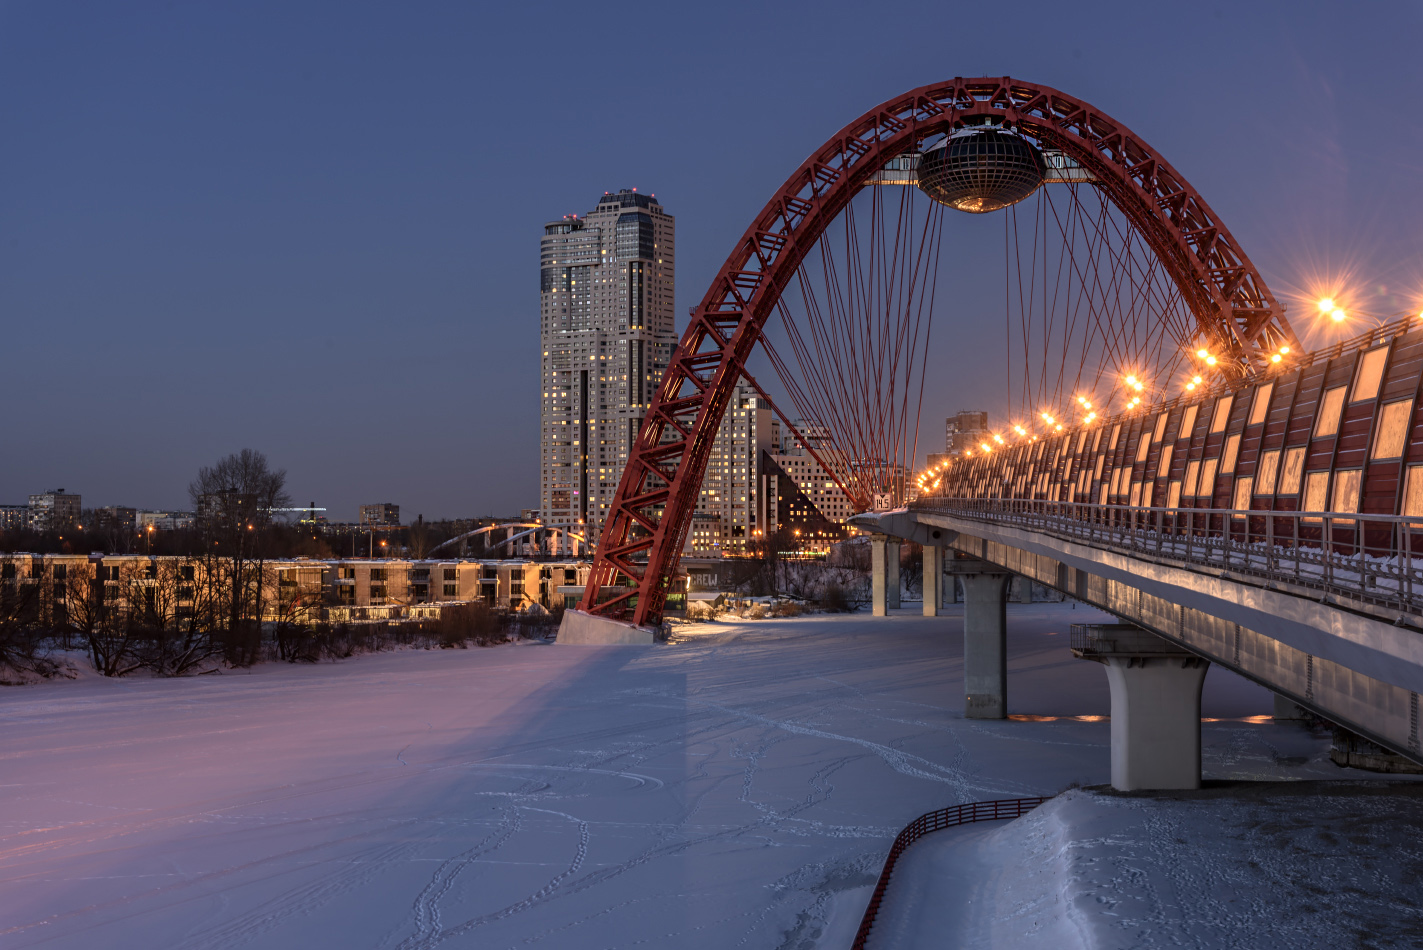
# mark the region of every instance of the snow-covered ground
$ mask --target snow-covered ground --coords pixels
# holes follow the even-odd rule
[[[904,853],[868,946],[876,950],[953,947],[968,950],[1028,950],[1075,947],[1127,950],[1186,946],[1246,950],[1357,947],[1417,947],[1423,944],[1423,783],[1254,783],[1140,797],[1073,789],[1017,821],[966,826],[930,835]]]
[[[1048,793],[1108,781],[1108,693],[1102,667],[1068,655],[1068,623],[1110,618],[1070,604],[1009,605],[1011,721],[963,720],[959,618],[828,616],[682,627],[671,646],[584,648],[522,644],[482,650],[410,651],[313,666],[266,665],[250,671],[180,680],[86,680],[0,690],[0,947],[107,948],[620,948],[847,947],[889,842],[905,823],[926,810],[965,801]],[[1268,692],[1213,668],[1204,692],[1204,769],[1210,778],[1338,778],[1353,775],[1327,762],[1327,740],[1296,725],[1271,724]]]

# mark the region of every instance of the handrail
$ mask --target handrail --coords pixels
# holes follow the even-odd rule
[[[1030,525],[1049,534],[1101,548],[1188,565],[1199,565],[1341,596],[1359,602],[1423,615],[1423,517],[1354,512],[1250,510],[1109,505],[1039,500],[936,497],[920,499],[911,506],[916,510],[948,511],[973,520]]]
[[[966,803],[930,812],[918,817],[900,832],[891,847],[852,945],[852,950],[864,950],[897,860],[914,842],[931,833],[971,822],[1018,818],[1047,801],[1048,797],[1035,797]]]

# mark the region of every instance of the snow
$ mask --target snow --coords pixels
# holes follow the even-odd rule
[[[1074,789],[1016,821],[965,826],[925,837],[902,857],[869,945],[874,950],[952,947],[1010,950],[1044,947],[1132,948],[1191,946],[1261,950],[1353,946],[1416,946],[1423,929],[1423,783],[1296,782],[1292,783],[1227,783],[1200,791],[1131,796]]]
[[[1009,605],[1011,721],[963,720],[960,618],[825,616],[679,626],[673,644],[655,647],[568,647],[522,644],[486,649],[398,652],[312,666],[280,665],[179,680],[98,678],[0,690],[0,894],[0,946],[53,948],[415,948],[847,947],[889,843],[905,823],[925,811],[964,801],[1046,794],[1108,780],[1108,692],[1101,666],[1070,658],[1067,624],[1111,619],[1067,604]],[[1271,724],[1269,693],[1214,667],[1205,685],[1203,739],[1206,775],[1224,779],[1334,778],[1355,774],[1327,763],[1327,739],[1294,724]]]

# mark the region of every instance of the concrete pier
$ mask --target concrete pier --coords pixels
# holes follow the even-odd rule
[[[871,538],[872,561],[872,616],[886,616],[888,609],[900,608],[900,541],[881,534],[876,534]]]
[[[938,616],[943,602],[943,549],[936,545],[924,545],[922,549],[923,553],[922,573],[923,615],[929,617]]]
[[[965,718],[1002,719],[1007,717],[1006,704],[1007,683],[1006,660],[1006,598],[1012,575],[1004,573],[962,573],[961,578],[964,585],[964,664]]]
[[[1078,656],[1104,664],[1111,694],[1111,771],[1113,788],[1124,791],[1160,789],[1198,789],[1201,783],[1201,740],[1200,725],[1201,689],[1210,662],[1132,624],[1106,624],[1072,626],[1072,650]]]

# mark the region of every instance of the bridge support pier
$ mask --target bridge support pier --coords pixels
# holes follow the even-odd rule
[[[1072,626],[1072,650],[1078,656],[1104,664],[1111,692],[1111,783],[1117,790],[1198,789],[1201,783],[1200,709],[1202,684],[1210,662],[1130,623]]]
[[[922,574],[923,606],[923,615],[929,617],[938,617],[943,600],[943,548],[936,545],[924,545],[922,549],[923,553]]]
[[[1006,599],[1012,575],[1004,573],[965,573],[961,575],[964,586],[964,663],[965,717],[979,719],[1006,719],[1007,674],[1006,669]]]
[[[874,534],[871,539],[872,557],[872,616],[887,616],[888,609],[898,609],[900,605],[900,541],[883,534]]]

